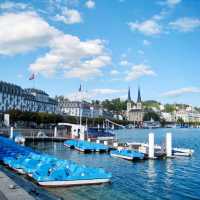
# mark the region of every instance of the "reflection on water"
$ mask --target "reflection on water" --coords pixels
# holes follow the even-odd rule
[[[171,186],[172,182],[172,177],[174,176],[173,163],[171,159],[167,159],[166,162],[165,166],[166,164],[165,175],[166,175],[164,180],[167,187],[169,188]]]
[[[194,156],[190,158],[184,158],[184,157],[172,159],[160,160],[150,160],[138,162],[131,162],[111,157],[107,154],[82,154],[64,147],[63,143],[56,143],[50,142],[46,143],[42,142],[28,144],[35,148],[47,153],[56,155],[60,158],[72,160],[80,164],[91,166],[104,168],[106,171],[111,172],[113,176],[111,184],[88,186],[48,189],[51,191],[65,199],[74,200],[87,200],[85,199],[93,200],[100,199],[109,200],[113,199],[126,200],[139,199],[137,200],[150,199],[200,199],[200,150],[200,130],[191,129],[175,130],[171,130],[173,137],[173,145],[176,146],[189,147],[195,150]],[[122,141],[134,141],[143,142],[148,140],[148,130],[123,130],[118,132],[117,136]],[[169,130],[159,129],[158,130],[154,130],[156,143],[162,144],[165,138],[165,132]]]
[[[154,164],[155,166],[155,161],[153,160],[149,160],[147,161],[148,163],[147,173],[148,177],[148,181],[147,185],[148,183],[151,184],[153,182],[155,182],[157,174],[156,173],[155,168]]]

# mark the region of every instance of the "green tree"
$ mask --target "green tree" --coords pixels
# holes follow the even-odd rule
[[[144,115],[143,120],[146,121],[150,121],[152,119],[155,121],[160,121],[160,116],[156,113],[153,111],[148,111],[150,112],[146,112]]]
[[[159,109],[160,107],[160,103],[156,101],[152,100],[147,100],[149,101],[144,101],[143,103],[143,107],[147,110],[154,108],[152,107]]]
[[[174,112],[176,110],[176,106],[172,104],[166,104],[164,107],[164,111],[170,113]]]
[[[102,106],[110,111],[114,111],[119,113],[120,112],[123,110],[126,110],[126,107],[127,101],[124,101],[119,98],[114,99],[110,100],[106,99],[107,100],[102,101]]]
[[[184,121],[180,116],[177,121],[178,124],[184,124]]]

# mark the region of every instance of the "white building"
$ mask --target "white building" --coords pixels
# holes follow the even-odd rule
[[[164,111],[165,107],[163,104],[160,104],[160,111]]]
[[[183,109],[178,111],[175,113],[175,117],[177,121],[180,117],[181,120],[182,118],[185,123],[194,122],[200,122],[200,113],[193,109]]]
[[[13,109],[17,110],[34,112],[38,112],[57,113],[58,111],[58,105],[57,101],[51,98],[50,98],[48,94],[41,90],[33,89],[23,89],[19,86],[4,82],[0,81],[0,112],[3,113]]]
[[[174,122],[175,121],[174,114],[165,112],[161,112],[161,117],[167,122]]]
[[[93,118],[97,118],[103,116],[103,109],[99,106],[94,106],[87,102],[83,101],[69,101],[68,99],[62,98],[58,98],[58,100],[59,110],[61,114],[65,114],[71,116],[79,117],[81,112],[82,117]]]

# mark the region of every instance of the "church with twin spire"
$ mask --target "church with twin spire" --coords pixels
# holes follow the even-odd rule
[[[128,121],[134,122],[134,124],[136,124],[141,125],[143,121],[144,114],[144,110],[142,105],[141,92],[139,87],[138,90],[137,102],[134,104],[131,99],[131,92],[129,87],[128,91],[127,108],[127,117]]]

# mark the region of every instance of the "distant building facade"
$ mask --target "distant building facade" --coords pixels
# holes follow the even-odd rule
[[[174,113],[175,117],[175,120],[178,121],[178,119],[182,119],[185,123],[196,122],[200,122],[200,113],[193,109],[189,110],[191,109],[182,109],[180,110],[179,110]]]
[[[136,104],[133,104],[131,100],[130,87],[128,91],[127,109],[127,117],[128,121],[130,121],[138,124],[143,122],[144,112],[142,105],[141,95],[140,88],[138,88],[138,95]]]
[[[49,97],[49,95],[43,91],[31,88],[29,89],[23,89],[19,86],[12,84],[0,81],[0,112],[3,113],[13,109],[17,110],[34,112],[38,112],[57,113],[58,111],[58,105],[57,101]]]
[[[163,112],[161,112],[161,116],[163,120],[164,119],[166,122],[175,122],[175,118],[173,113]]]
[[[83,101],[71,101],[62,97],[63,98],[58,98],[59,111],[62,115],[63,114],[71,116],[79,117],[81,113],[82,117],[92,118],[96,118],[99,117],[103,115],[103,111],[101,107],[94,106],[91,104],[87,102]]]

